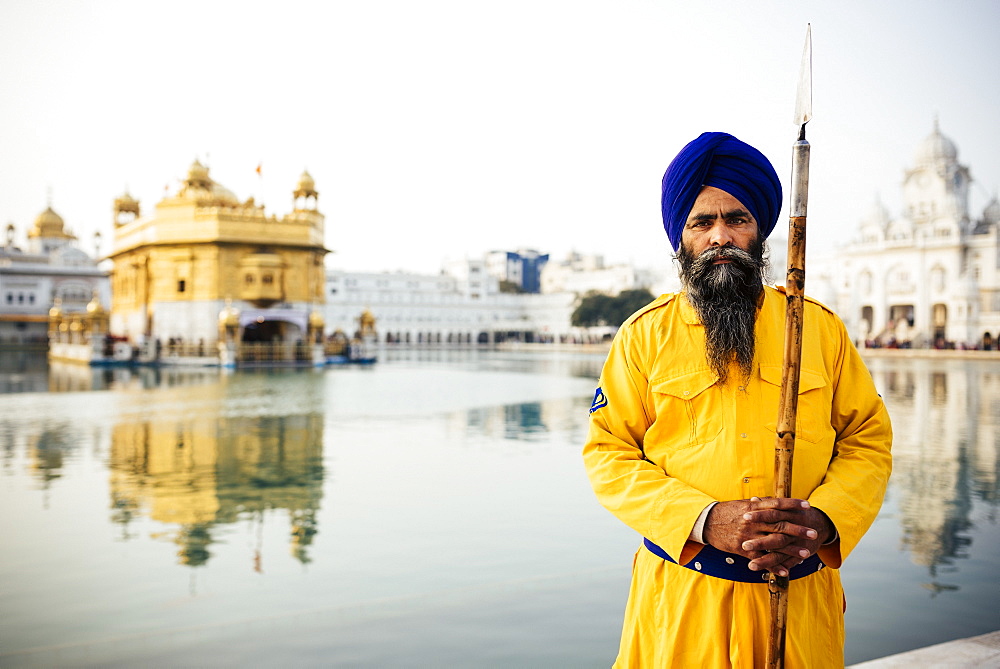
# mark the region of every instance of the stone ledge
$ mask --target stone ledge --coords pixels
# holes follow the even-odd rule
[[[915,667],[960,669],[973,667],[983,669],[1000,667],[1000,630],[979,636],[947,642],[874,660],[852,665],[848,669],[890,669]]]

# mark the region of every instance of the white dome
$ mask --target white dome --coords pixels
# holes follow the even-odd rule
[[[877,195],[863,217],[863,223],[873,225],[883,229],[886,227],[890,219],[888,210],[882,203]]]
[[[915,155],[915,163],[919,166],[941,163],[953,163],[957,161],[957,147],[950,139],[941,134],[937,121],[935,121],[934,130],[919,146]]]

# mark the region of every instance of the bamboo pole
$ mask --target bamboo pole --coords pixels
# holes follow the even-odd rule
[[[788,243],[788,266],[786,278],[786,315],[781,387],[776,431],[775,456],[775,497],[787,498],[792,496],[791,480],[795,440],[803,329],[805,272],[806,226],[808,195],[810,146],[805,137],[805,125],[811,118],[811,27],[807,27],[806,43],[804,48],[796,107],[796,123],[799,127],[798,139],[793,146],[792,179]],[[789,578],[771,573],[768,580],[771,625],[766,656],[767,669],[783,669],[787,622]]]
[[[795,187],[800,184],[808,185],[809,144],[803,139],[794,145],[796,160],[804,165],[792,191],[793,213],[789,220],[788,265],[786,284],[786,314],[784,352],[775,449],[775,496],[783,498],[791,497],[791,480],[796,431],[797,408],[802,344],[805,275],[806,213],[807,190]],[[782,669],[784,660],[784,647],[787,618],[788,578],[771,574],[768,581],[772,624],[768,648],[768,669]]]

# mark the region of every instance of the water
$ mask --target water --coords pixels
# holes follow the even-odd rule
[[[579,459],[588,409],[603,356],[585,354],[401,352],[370,368],[228,373],[217,370],[97,370],[46,365],[44,359],[9,353],[0,362],[0,486],[0,666],[246,665],[607,667],[615,654],[636,536],[595,503]],[[956,361],[876,361],[870,364],[896,425],[895,468],[886,505],[872,530],[846,564],[848,663],[1000,628],[1000,523],[997,518],[1000,460],[1000,364]]]

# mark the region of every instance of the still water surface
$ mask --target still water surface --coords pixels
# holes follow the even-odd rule
[[[399,352],[370,368],[228,373],[217,370],[94,370],[9,354],[0,361],[0,666],[233,665],[607,667],[614,657],[637,537],[596,504],[580,462],[587,412],[603,356],[582,354]],[[895,468],[886,505],[871,531],[846,565],[848,663],[1000,628],[1000,483],[1000,362],[871,360],[869,365],[893,416]]]

